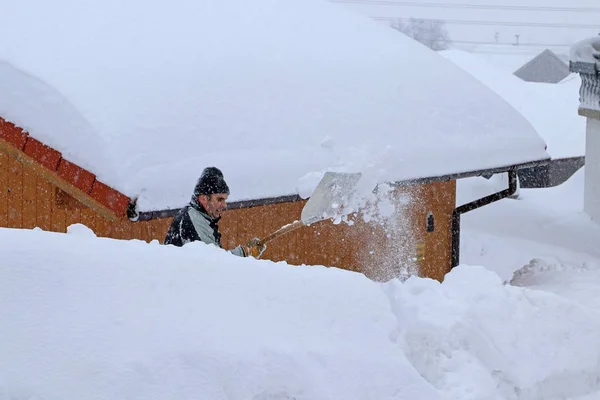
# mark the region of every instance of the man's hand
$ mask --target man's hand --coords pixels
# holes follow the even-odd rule
[[[251,256],[257,259],[261,256],[266,249],[266,245],[264,244],[260,245],[260,240],[259,238],[255,238],[250,241],[244,246],[244,250],[246,254],[246,256]]]

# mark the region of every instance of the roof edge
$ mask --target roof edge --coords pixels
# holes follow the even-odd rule
[[[98,180],[93,173],[62,157],[62,153],[34,138],[30,134],[14,124],[0,117],[0,149],[11,155],[25,165],[33,169],[36,173],[103,217],[112,222],[126,219],[132,203],[131,199],[127,196]]]
[[[407,186],[432,183],[437,182],[442,182],[491,174],[503,173],[511,170],[515,170],[548,164],[551,161],[549,157],[545,159],[512,165],[494,168],[437,176],[399,181],[393,183],[394,186]],[[232,202],[228,204],[227,210],[232,210],[291,202],[295,202],[305,200],[296,194],[282,196],[256,199]],[[136,221],[147,221],[156,219],[169,218],[174,217],[182,208],[170,209],[152,211],[138,212]]]

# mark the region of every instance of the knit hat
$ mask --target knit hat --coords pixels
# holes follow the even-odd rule
[[[194,190],[194,196],[203,195],[209,195],[218,193],[229,194],[229,188],[226,183],[224,179],[223,174],[218,168],[214,167],[208,167],[203,170],[200,178],[198,180]]]

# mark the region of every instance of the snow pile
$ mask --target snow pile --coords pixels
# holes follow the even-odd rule
[[[361,275],[321,268],[292,268],[284,264],[238,258],[212,246],[193,244],[181,249],[136,241],[126,242],[91,238],[85,234],[64,235],[39,232],[0,230],[0,238],[6,246],[0,271],[0,316],[0,399],[90,399],[224,399],[288,400],[337,399],[443,399],[417,373],[388,336],[395,323],[385,295],[378,286]]]
[[[578,115],[579,97],[579,91],[581,84],[580,76],[572,76],[557,84],[536,83],[523,81],[508,71],[485,61],[486,57],[459,50],[447,50],[439,53],[446,58],[462,68],[495,92],[525,117],[533,126],[548,146],[547,151],[554,158],[581,156],[585,155],[585,119]]]
[[[596,312],[556,295],[504,285],[495,274],[478,267],[459,266],[444,283],[413,277],[402,283],[396,280],[381,285],[355,273],[324,267],[291,267],[286,264],[234,257],[219,249],[199,243],[180,248],[135,242],[93,238],[80,226],[67,235],[33,231],[0,229],[0,242],[5,244],[0,272],[0,400],[35,399],[251,399],[258,400],[367,399],[555,399],[594,393],[600,380],[599,318]]]
[[[461,261],[470,264],[484,265],[497,273],[505,280],[510,281],[513,273],[537,258],[546,259],[559,259],[563,262],[570,261],[577,264],[600,262],[600,225],[593,222],[583,209],[585,166],[564,183],[555,187],[539,189],[520,189],[519,199],[506,199],[467,213],[461,217],[462,234],[461,243]],[[462,204],[487,195],[499,190],[493,183],[483,178],[469,178],[457,182],[457,204]]]
[[[318,0],[228,0],[176,0],[167,8],[162,1],[62,0],[46,3],[33,0],[4,3],[0,35],[12,39],[0,42],[0,57],[23,75],[0,69],[0,81],[9,81],[0,104],[0,115],[9,117],[38,137],[87,166],[110,185],[139,200],[140,211],[179,207],[187,203],[195,182],[203,168],[214,164],[222,169],[232,188],[231,200],[296,194],[299,180],[307,174],[334,167],[350,172],[372,165],[380,171],[383,179],[399,180],[499,167],[546,158],[543,143],[529,123],[485,86],[431,50],[390,28],[334,4]],[[99,137],[101,143],[77,141],[84,130],[85,137]],[[29,85],[31,78],[44,83],[44,88]]]
[[[567,399],[600,391],[600,343],[597,339],[600,328],[600,314],[583,306],[552,294],[504,285],[497,275],[481,267],[459,267],[448,274],[442,285],[434,281],[412,278],[403,285],[395,284],[390,287],[393,308],[398,320],[397,341],[413,365],[426,380],[453,399]]]
[[[570,61],[593,63],[600,63],[600,36],[596,37],[588,38],[580,41],[576,43],[571,47],[570,54]]]
[[[600,311],[600,298],[597,294],[600,290],[600,258],[593,261],[571,260],[566,260],[565,257],[554,256],[554,257],[535,258],[522,268],[514,272],[513,276],[510,281],[511,285],[536,289],[557,294],[563,297],[576,301],[585,306]]]

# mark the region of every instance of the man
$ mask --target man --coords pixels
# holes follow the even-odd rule
[[[218,225],[222,213],[226,208],[226,203],[229,193],[229,188],[224,179],[222,172],[217,167],[206,167],[196,184],[192,198],[189,204],[180,210],[174,218],[165,238],[164,245],[170,244],[180,247],[190,242],[199,241],[221,247],[221,236]],[[252,256],[257,258],[265,251],[266,245],[258,246],[259,239],[254,239],[244,246],[239,246],[229,252],[242,257]]]

